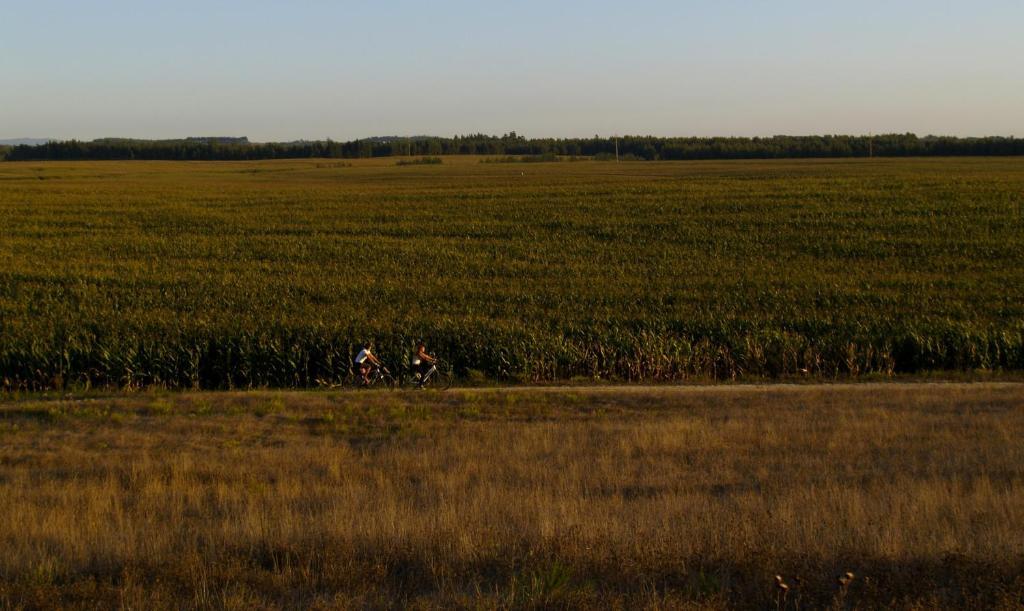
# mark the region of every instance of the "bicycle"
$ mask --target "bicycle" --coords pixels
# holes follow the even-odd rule
[[[443,391],[451,387],[453,380],[453,375],[451,367],[448,363],[438,358],[422,375],[418,372],[414,372],[410,380],[416,389],[422,389],[428,387]]]
[[[398,381],[384,365],[378,366],[372,365],[366,380],[357,371],[353,381],[354,385],[359,388],[369,388],[375,386],[381,386],[392,389],[398,387]]]

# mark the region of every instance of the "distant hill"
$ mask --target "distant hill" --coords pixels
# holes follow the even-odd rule
[[[8,146],[27,145],[34,146],[46,143],[55,140],[51,138],[16,138],[14,139],[0,139],[0,146]]]
[[[188,137],[181,139],[170,139],[158,140],[112,137],[100,138],[92,140],[91,143],[104,144],[130,144],[134,143],[147,144],[201,143],[202,144],[211,143],[231,145],[246,145],[251,143],[247,137],[209,136],[201,136],[199,137]]]
[[[207,136],[203,137],[187,137],[185,140],[189,142],[216,143],[221,144],[250,144],[249,138],[245,137],[211,136]]]
[[[436,138],[435,136],[421,135],[416,135],[414,136],[378,136],[363,138],[360,140],[378,143],[399,142],[408,141],[421,141]]]
[[[433,139],[437,139],[439,137],[424,135],[417,135],[413,136],[376,136],[360,138],[352,142],[368,142],[376,144],[384,144],[396,142],[420,142]],[[262,143],[265,144],[276,144],[292,146],[297,146],[327,142],[336,142],[329,138],[326,140],[309,140],[303,139],[288,141]]]

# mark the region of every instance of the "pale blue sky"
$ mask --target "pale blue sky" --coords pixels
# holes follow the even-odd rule
[[[501,133],[511,130],[530,136],[589,136],[594,134],[721,135],[904,132],[968,135],[1024,135],[1024,1],[904,0],[843,2],[791,0],[693,2],[681,0],[503,1],[366,2],[313,0],[180,0],[173,2],[102,0],[0,0],[0,137],[178,137],[192,135],[246,135],[255,140],[342,139],[391,134]]]

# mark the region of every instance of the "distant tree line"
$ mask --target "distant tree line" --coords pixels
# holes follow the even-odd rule
[[[525,138],[512,132],[503,136],[471,135],[450,137],[376,138],[340,142],[331,140],[272,143],[251,143],[245,138],[192,138],[177,140],[149,140],[105,139],[90,141],[74,140],[12,147],[6,154],[7,161],[54,160],[245,160],[303,158],[359,158],[401,156],[475,155],[562,156],[608,158],[618,154],[625,159],[664,160],[803,158],[938,156],[995,156],[1024,155],[1024,139],[1009,137],[962,138],[933,136],[919,137],[911,133],[868,136],[827,135],[823,136],[723,137],[666,137],[640,136],[577,138]]]

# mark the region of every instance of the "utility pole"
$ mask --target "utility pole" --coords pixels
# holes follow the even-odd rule
[[[619,163],[619,151],[618,140],[618,136],[616,136],[615,139],[615,157],[616,163]]]
[[[874,135],[869,132],[869,158],[873,158],[873,136]]]

